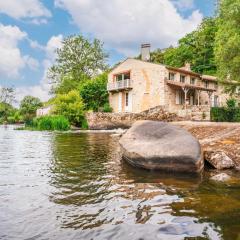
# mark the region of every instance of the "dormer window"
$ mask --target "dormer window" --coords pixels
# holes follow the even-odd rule
[[[180,75],[180,81],[181,83],[185,83],[185,79],[186,79],[185,75]]]
[[[174,81],[175,79],[175,74],[171,72],[169,72],[169,80]]]
[[[195,78],[191,78],[190,80],[190,84],[193,85],[197,84],[196,83],[196,79]]]

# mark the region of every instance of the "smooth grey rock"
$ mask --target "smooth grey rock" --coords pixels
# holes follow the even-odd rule
[[[192,136],[189,132],[179,127],[167,123],[154,121],[138,121],[122,136],[119,142],[123,152],[123,158],[132,165],[147,169],[154,169],[179,172],[190,172],[194,173],[199,172],[203,169],[204,163],[200,145],[197,139]]]
[[[219,170],[231,168],[233,168],[235,165],[231,158],[229,158],[225,152],[221,151],[205,151],[204,154],[204,159],[211,165],[215,168]]]
[[[231,178],[232,177],[225,173],[221,173],[216,175],[215,175],[209,179],[212,179],[210,180],[222,182],[229,181]]]

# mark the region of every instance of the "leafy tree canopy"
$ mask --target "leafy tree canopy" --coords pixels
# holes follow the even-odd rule
[[[107,81],[107,73],[102,73],[104,74],[99,75],[95,78],[87,81],[83,84],[80,87],[80,94],[84,102],[86,109],[89,110],[97,111],[106,104],[108,103]]]
[[[49,70],[48,74],[52,81],[54,85],[53,90],[58,93],[66,93],[70,90],[75,89],[78,84],[84,80],[91,78],[96,75],[99,71],[107,69],[106,61],[107,57],[108,57],[103,48],[103,43],[96,39],[91,42],[87,39],[80,35],[75,35],[66,38],[63,40],[61,48],[57,49],[57,53],[56,62]]]
[[[215,49],[216,61],[218,69],[218,75],[220,80],[224,82],[227,78],[229,81],[233,80],[239,83],[240,81],[240,26],[240,0],[219,0],[218,19],[218,24],[219,28],[216,35]],[[237,87],[237,85],[233,85],[233,88]]]
[[[198,73],[212,74],[216,74],[216,67],[214,55],[214,45],[215,37],[217,30],[216,18],[205,18],[201,24],[196,31],[191,32],[181,39],[180,39],[177,47],[170,47],[166,49],[162,50],[157,49],[157,50],[151,53],[151,58],[154,63],[160,63],[168,65],[175,67],[181,67],[187,62],[191,63],[192,67],[192,70]]]

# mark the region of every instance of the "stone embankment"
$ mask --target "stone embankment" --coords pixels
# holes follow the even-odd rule
[[[130,128],[136,121],[141,120],[151,120],[168,122],[184,120],[180,117],[173,113],[170,113],[163,108],[164,107],[160,106],[157,107],[147,110],[140,113],[106,113],[98,112],[88,113],[86,114],[86,118],[88,123],[89,129],[94,130],[106,130],[120,128],[125,128],[123,129]]]

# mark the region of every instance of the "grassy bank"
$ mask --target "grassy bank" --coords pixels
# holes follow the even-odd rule
[[[70,124],[68,120],[63,116],[44,116],[42,117],[34,118],[32,121],[25,123],[25,127],[17,129],[20,130],[27,130],[46,131],[66,131],[70,129]]]

